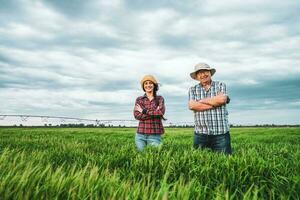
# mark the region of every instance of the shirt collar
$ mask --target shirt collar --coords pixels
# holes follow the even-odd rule
[[[212,80],[211,83],[211,87],[214,87],[215,85],[215,81]],[[202,83],[199,83],[198,86],[202,88],[204,87],[200,84]]]

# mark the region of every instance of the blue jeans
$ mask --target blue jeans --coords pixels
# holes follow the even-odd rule
[[[149,145],[150,146],[159,146],[161,143],[161,135],[157,134],[153,135],[143,134],[136,133],[135,138],[135,143],[138,150],[141,151],[145,148],[145,146]]]
[[[224,154],[228,155],[232,153],[231,145],[231,141],[229,132],[227,132],[227,133],[219,135],[213,135],[199,134],[195,133],[194,136],[194,145],[193,145],[195,149],[199,148],[203,149],[204,148],[208,148],[212,150],[213,151],[226,153]]]

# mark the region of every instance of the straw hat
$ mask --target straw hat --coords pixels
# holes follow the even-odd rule
[[[190,73],[191,78],[195,79],[196,80],[197,80],[196,73],[200,70],[209,70],[211,72],[211,76],[213,76],[214,75],[216,71],[215,69],[210,67],[208,64],[204,63],[197,63],[199,64],[195,65],[194,70],[192,73]]]
[[[142,89],[143,89],[144,82],[146,81],[150,81],[157,85],[158,83],[156,79],[155,80],[154,76],[150,75],[145,75],[141,81],[140,81]]]

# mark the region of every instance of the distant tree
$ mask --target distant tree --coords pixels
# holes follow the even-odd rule
[[[105,126],[105,124],[101,123],[103,124],[99,124],[99,128],[100,127],[104,128]]]

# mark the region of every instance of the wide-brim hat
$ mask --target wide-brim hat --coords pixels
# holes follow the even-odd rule
[[[190,73],[191,78],[195,79],[196,81],[197,79],[196,75],[199,70],[209,70],[211,72],[211,76],[213,76],[215,74],[216,70],[216,69],[210,67],[208,64],[204,63],[197,63],[199,64],[195,65],[194,70],[192,73]]]
[[[140,82],[141,84],[142,90],[143,88],[143,86],[145,81],[149,81],[154,82],[152,83],[158,85],[158,83],[154,76],[150,75],[145,75]]]

